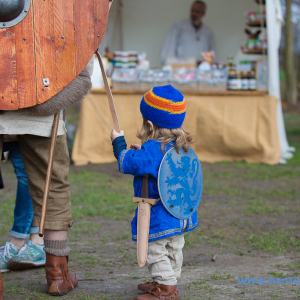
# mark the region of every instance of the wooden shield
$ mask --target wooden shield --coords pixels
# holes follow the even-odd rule
[[[30,8],[25,18],[15,26],[7,28],[0,28],[0,110],[15,110],[36,105],[45,102],[64,88],[81,73],[99,46],[105,33],[108,19],[109,5],[109,0],[31,0]]]

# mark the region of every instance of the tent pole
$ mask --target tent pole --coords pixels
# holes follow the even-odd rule
[[[279,3],[278,0],[266,0],[266,14],[267,24],[268,46],[268,77],[269,75],[268,86],[269,94],[275,97],[279,100],[277,110],[277,122],[279,138],[281,150],[281,157],[279,163],[286,163],[286,159],[292,158],[294,156],[289,151],[293,151],[293,147],[290,147],[288,143],[285,128],[283,115],[281,103],[280,88],[279,71],[279,52],[278,54],[280,38],[281,23],[279,26],[277,19],[275,2]],[[280,7],[277,8],[280,9]]]

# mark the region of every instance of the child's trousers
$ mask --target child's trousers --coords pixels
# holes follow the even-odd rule
[[[184,235],[177,235],[155,241],[148,244],[148,250],[147,265],[152,279],[160,284],[169,285],[177,285],[177,280],[181,275],[181,269],[183,261],[183,255],[182,250],[185,244]],[[185,221],[185,228],[186,226],[186,219]]]

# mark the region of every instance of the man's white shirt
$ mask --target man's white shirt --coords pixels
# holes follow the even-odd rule
[[[168,57],[175,57],[180,58],[195,57],[198,62],[202,52],[205,52],[215,50],[214,34],[210,28],[204,24],[202,24],[201,28],[197,29],[193,26],[191,20],[182,20],[177,22],[173,25],[168,33],[163,45],[161,53],[161,58],[163,65]]]

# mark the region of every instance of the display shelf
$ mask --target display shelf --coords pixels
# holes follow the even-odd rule
[[[241,47],[241,49],[242,53],[247,54],[256,54],[260,55],[268,53],[267,52],[267,50],[261,50],[263,49],[257,50],[259,49],[255,50],[245,50],[244,47]]]
[[[262,26],[263,25],[263,27],[267,27],[266,26],[266,22],[263,22],[263,24],[260,24],[262,23],[258,21],[256,22],[247,22],[246,25],[250,27],[262,27]]]

